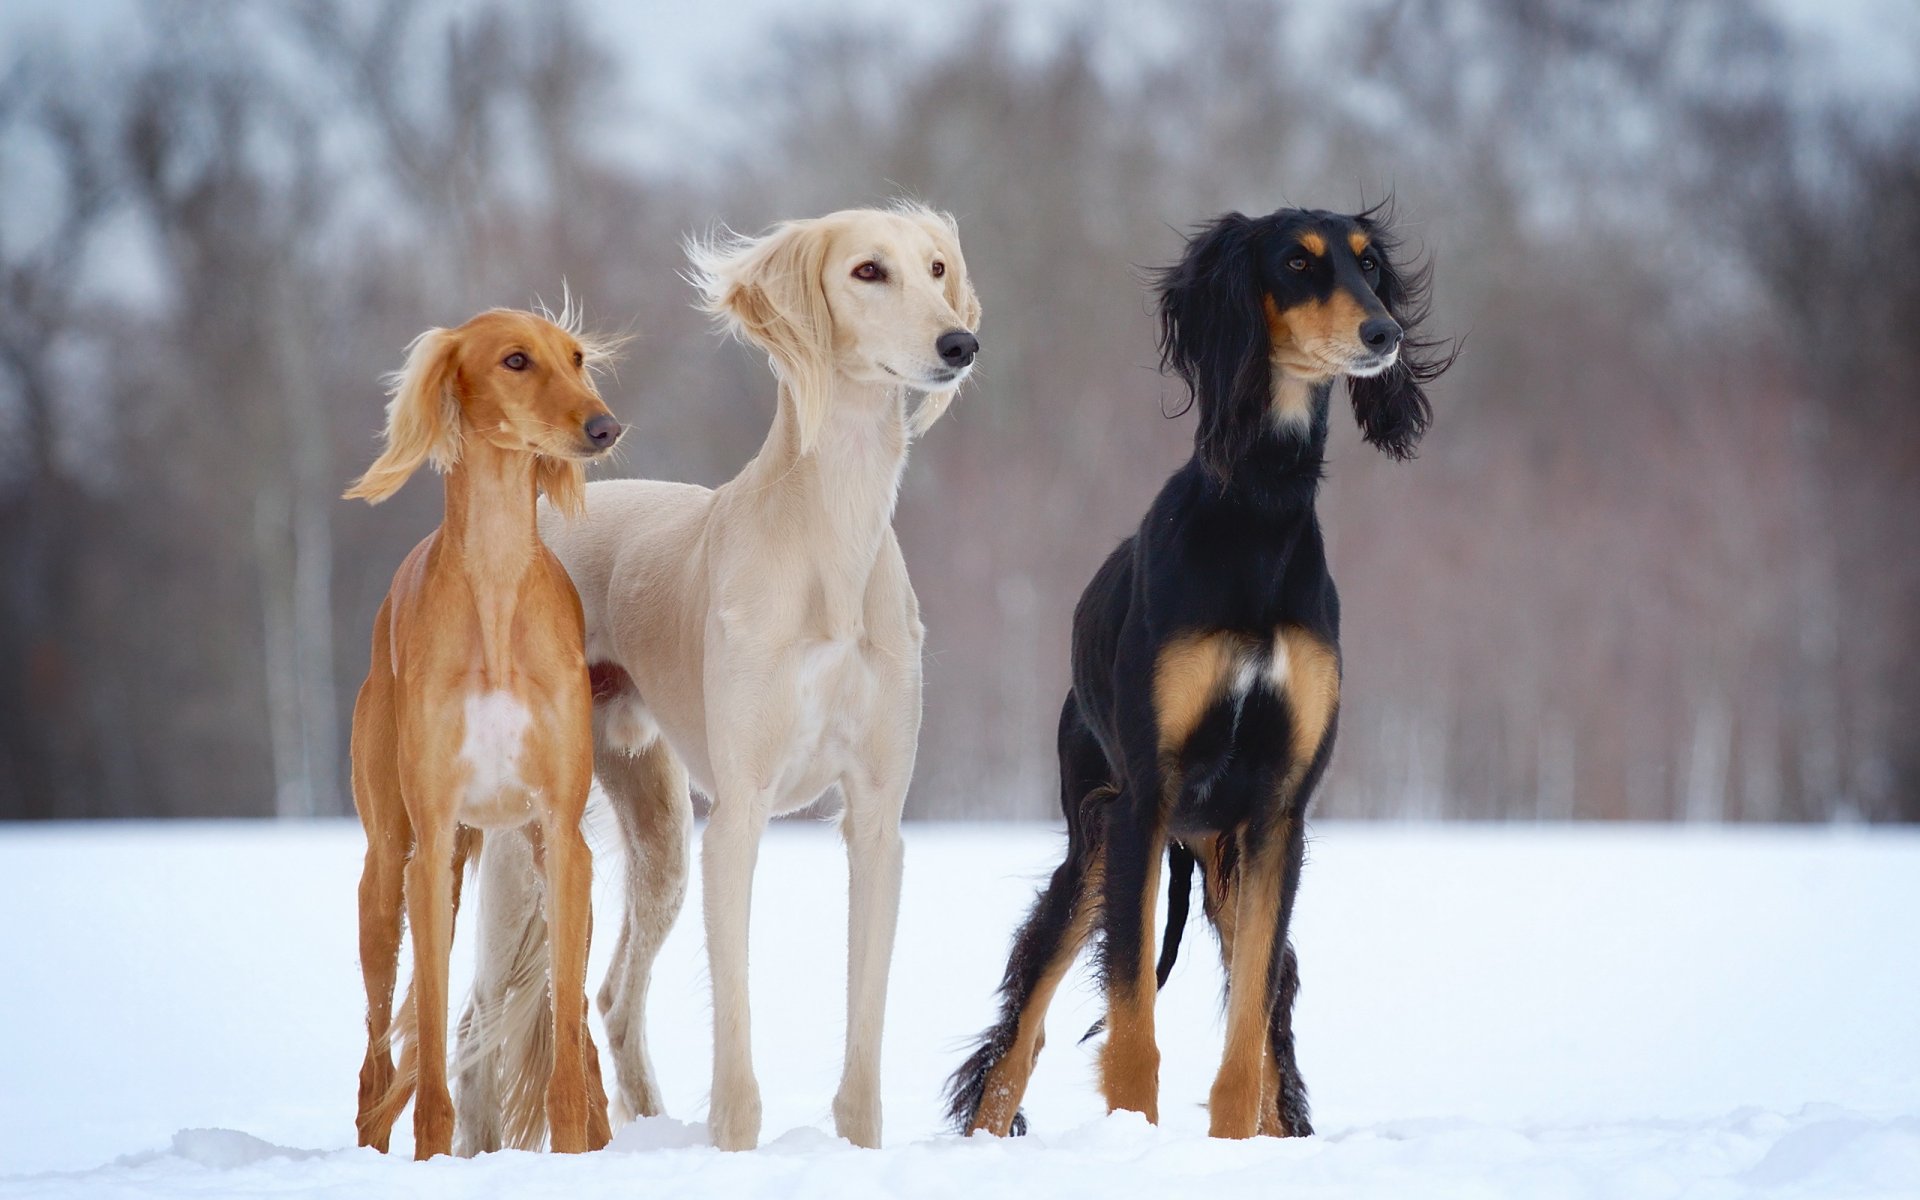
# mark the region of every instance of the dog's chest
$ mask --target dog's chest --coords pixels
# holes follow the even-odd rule
[[[525,780],[525,761],[534,715],[523,701],[510,691],[496,690],[470,693],[463,707],[464,728],[457,758],[467,773],[460,808],[460,821],[481,828],[519,826],[530,816],[533,794]]]
[[[783,772],[784,791],[795,793],[812,792],[799,802],[808,802],[840,775],[857,740],[869,728],[877,687],[876,675],[868,656],[872,651],[856,638],[814,640],[796,648],[792,678],[793,722],[792,752]]]

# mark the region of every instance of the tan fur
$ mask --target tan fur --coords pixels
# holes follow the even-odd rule
[[[1153,695],[1162,756],[1173,753],[1183,745],[1208,708],[1226,691],[1231,673],[1240,657],[1252,646],[1248,640],[1233,633],[1211,632],[1184,635],[1171,640],[1162,648],[1156,664]]]
[[[1348,240],[1350,248],[1356,257],[1360,256],[1366,249],[1369,244],[1369,238],[1365,233],[1357,230],[1349,233]]]
[[[1100,1057],[1102,1088],[1109,1112],[1124,1109],[1143,1113],[1149,1122],[1158,1124],[1158,1073],[1160,1058],[1155,1036],[1155,1011],[1156,989],[1154,949],[1160,872],[1164,854],[1164,834],[1156,832],[1146,847],[1148,867],[1141,892],[1141,943],[1137,955],[1138,970],[1135,979],[1116,981],[1108,988],[1107,1039]]]
[[[1316,232],[1309,231],[1302,234],[1299,239],[1303,247],[1316,256],[1324,256],[1327,252],[1327,245],[1322,235]]]
[[[1336,288],[1328,299],[1300,303],[1282,312],[1267,294],[1262,300],[1268,324],[1272,359],[1275,366],[1306,383],[1320,382],[1346,372],[1354,363],[1373,356],[1359,339],[1359,328],[1368,316],[1358,300],[1344,288]]]
[[[1203,867],[1203,901],[1206,913],[1218,934],[1223,969],[1231,975],[1238,914],[1238,889],[1233,879],[1222,870],[1223,842],[1236,834],[1188,839],[1186,844]],[[1258,1132],[1263,1136],[1286,1136],[1279,1119],[1278,1101],[1280,1086],[1279,1072],[1268,1041],[1263,1038],[1260,1051],[1261,1082]]]
[[[1300,627],[1290,626],[1280,629],[1278,639],[1288,655],[1284,689],[1292,715],[1293,746],[1291,767],[1281,786],[1281,796],[1290,803],[1319,749],[1338,703],[1340,687],[1340,664],[1336,651]]]
[[[1045,1043],[1045,1016],[1060,983],[1085,942],[1098,911],[1104,883],[1104,867],[1097,861],[1086,873],[1069,925],[1021,1012],[1013,1045],[988,1073],[983,1090],[983,1100],[967,1132],[986,1131],[998,1137],[1008,1136],[1039,1054]]]
[[[347,494],[378,503],[425,462],[447,472],[445,519],[403,562],[375,621],[370,671],[355,706],[352,740],[354,797],[370,845],[360,888],[361,952],[368,1004],[368,1047],[361,1071],[358,1125],[361,1143],[386,1150],[393,1121],[414,1092],[416,1158],[449,1152],[454,1131],[446,1052],[447,964],[459,891],[459,866],[478,839],[477,827],[540,826],[553,927],[555,1068],[546,1086],[555,1149],[577,1151],[605,1144],[606,1126],[586,1029],[584,976],[589,930],[590,861],[578,827],[590,782],[590,711],[581,608],[569,579],[538,539],[534,507],[543,478],[563,500],[580,464],[603,453],[583,433],[586,421],[608,414],[586,369],[587,342],[534,314],[493,310],[454,330],[432,330],[415,341],[390,404],[386,451]],[[414,973],[408,996],[412,1028],[397,1074],[390,1058],[392,1000],[403,904],[413,933]],[[531,359],[526,370],[509,370],[503,362],[516,351]],[[566,471],[542,470],[547,458],[563,458]]]
[[[645,1051],[643,995],[652,958],[680,904],[691,819],[688,780],[714,800],[702,845],[708,954],[714,995],[715,1053],[709,1124],[716,1145],[734,1150],[757,1144],[761,1107],[752,1065],[746,983],[747,912],[758,839],[769,816],[806,806],[836,784],[842,790],[851,879],[846,1061],[834,1109],[837,1131],[862,1146],[880,1143],[879,1050],[902,855],[898,824],[918,740],[922,625],[890,519],[911,434],[937,417],[964,376],[941,363],[934,343],[946,331],[974,328],[979,313],[951,221],[913,205],[889,211],[856,210],[780,225],[759,238],[731,238],[689,246],[703,305],[741,338],[767,352],[778,381],[773,426],[761,451],[733,480],[714,490],[675,483],[620,481],[590,485],[584,517],[570,524],[544,517],[542,527],[582,593],[590,660],[620,667],[634,690],[604,701],[596,721],[596,764],[623,821],[629,896],[615,969],[602,993],[625,1112],[658,1111]],[[620,771],[621,758],[667,753],[673,770]],[[865,260],[887,268],[885,283],[862,282],[851,274]],[[912,391],[925,394],[911,424],[904,408]]]
[[[1210,1136],[1248,1138],[1257,1131],[1270,1068],[1268,977],[1279,914],[1286,830],[1283,825],[1268,832],[1259,854],[1241,858],[1230,933],[1222,944],[1229,963],[1227,1029],[1221,1066],[1209,1095]]]

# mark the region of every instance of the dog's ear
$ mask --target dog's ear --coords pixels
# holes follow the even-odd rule
[[[832,395],[832,318],[825,291],[824,273],[828,239],[824,227],[815,220],[787,221],[760,238],[729,237],[707,242],[690,241],[687,248],[693,266],[692,281],[703,293],[702,308],[723,320],[735,335],[767,350],[796,407],[802,454],[809,453],[817,443]]]
[[[1182,259],[1159,276],[1162,366],[1183,378],[1200,410],[1195,449],[1210,472],[1224,481],[1236,460],[1255,439],[1271,405],[1271,337],[1263,304],[1264,293],[1250,219],[1230,212],[1193,236]]]
[[[571,518],[580,514],[584,508],[584,491],[586,483],[586,464],[580,461],[540,455],[535,460],[535,478],[540,492],[545,495],[553,508],[563,516]]]
[[[946,269],[943,278],[943,294],[966,330],[977,333],[982,314],[981,304],[971,281],[961,248],[957,223],[951,215],[916,204],[904,203],[895,208],[924,226],[933,237],[939,248]],[[940,418],[952,403],[957,389],[927,393],[914,411],[910,427],[914,436],[922,435]]]
[[[1396,460],[1411,459],[1432,421],[1432,408],[1423,388],[1451,366],[1458,354],[1458,344],[1426,336],[1422,328],[1430,312],[1431,261],[1404,270],[1394,263],[1401,249],[1384,224],[1363,213],[1356,221],[1371,235],[1371,245],[1379,264],[1380,276],[1374,292],[1403,331],[1400,353],[1393,367],[1377,376],[1347,379],[1354,413],[1365,440]]]
[[[377,504],[392,496],[424,462],[443,472],[459,460],[461,441],[460,409],[454,386],[457,372],[458,334],[438,328],[425,331],[410,345],[405,366],[387,378],[390,393],[384,451],[343,495]]]

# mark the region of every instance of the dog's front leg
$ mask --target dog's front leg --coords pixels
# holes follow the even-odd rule
[[[903,846],[899,827],[910,763],[896,778],[863,779],[860,771],[851,772],[842,782],[846,805],[842,825],[849,861],[848,1015],[843,1076],[833,1106],[837,1134],[859,1146],[877,1149],[881,1143],[882,1117],[879,1082],[884,1013],[902,881]]]
[[[1140,1112],[1157,1125],[1158,1070],[1160,1058],[1155,1035],[1156,984],[1153,951],[1160,867],[1165,845],[1164,823],[1155,797],[1121,797],[1132,809],[1123,820],[1109,823],[1102,917],[1105,935],[1103,964],[1108,1005],[1108,1038],[1101,1057],[1102,1084],[1109,1111],[1124,1109]]]
[[[417,1050],[417,1083],[414,1118],[416,1160],[451,1153],[454,1113],[447,1077],[446,1041],[448,1004],[447,987],[449,953],[453,935],[454,821],[438,816],[431,820],[416,820],[416,849],[406,868],[406,899],[413,944]]]
[[[724,1150],[744,1150],[756,1147],[762,1116],[761,1098],[752,1063],[748,985],[748,936],[752,885],[758,846],[772,805],[766,790],[720,784],[703,838],[703,903],[713,1000],[714,1053],[709,1125],[714,1144]]]

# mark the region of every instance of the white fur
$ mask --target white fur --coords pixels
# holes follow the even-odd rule
[[[471,694],[464,704],[464,730],[458,758],[468,769],[466,792],[460,804],[460,819],[467,824],[483,828],[505,828],[523,824],[529,814],[529,794],[520,774],[520,761],[533,715],[513,693],[502,690]]]
[[[614,481],[588,485],[585,516],[567,523],[543,512],[542,534],[573,577],[585,609],[589,660],[623,667],[638,690],[596,713],[596,771],[619,816],[628,860],[628,902],[613,967],[600,997],[620,1085],[616,1113],[660,1111],[644,1044],[644,1001],[652,959],[684,895],[691,781],[714,802],[702,845],[706,929],[715,1014],[710,1129],[722,1149],[756,1145],[762,1108],[751,1056],[746,933],[760,833],[770,816],[803,807],[837,784],[845,797],[842,828],[850,860],[847,1053],[834,1111],[838,1133],[863,1146],[880,1144],[879,1060],[888,970],[898,908],[902,855],[899,822],[915,756],[920,717],[922,624],[890,521],[911,435],[906,410],[912,392],[927,392],[918,417],[929,424],[964,377],[941,364],[934,344],[944,332],[975,326],[978,312],[951,222],[917,207],[890,212],[858,211],[784,225],[765,237],[694,248],[697,284],[739,335],[769,351],[780,379],[776,417],[763,449],[733,481],[714,490],[673,483]],[[476,983],[475,1005],[491,1009],[511,970],[502,964]],[[532,887],[531,874],[488,847],[480,867]],[[852,272],[867,260],[885,266],[885,283],[861,282]],[[489,1028],[500,1051],[524,1033]]]

